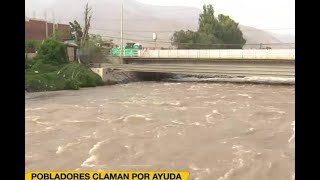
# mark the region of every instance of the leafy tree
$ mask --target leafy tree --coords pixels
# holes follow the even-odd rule
[[[173,45],[178,47],[178,49],[193,49],[194,47],[194,43],[196,43],[196,41],[199,35],[199,33],[191,31],[191,30],[186,31],[180,30],[181,31],[176,31],[171,39],[173,41]]]
[[[55,65],[64,64],[69,62],[66,49],[66,45],[52,38],[48,38],[40,45],[37,57],[38,58],[44,63],[49,64]]]
[[[219,23],[215,17],[214,14],[214,10],[212,5],[204,5],[203,8],[203,12],[199,17],[199,25],[198,32],[207,34],[208,35],[212,34],[215,35],[217,30],[218,32],[219,30]]]
[[[246,41],[243,37],[243,35],[241,31],[238,26],[239,24],[237,23],[228,16],[227,16],[220,14],[218,17],[221,32],[220,36],[217,36],[227,45],[224,45],[224,48],[233,49],[241,49],[246,42]]]
[[[243,35],[236,22],[229,17],[221,14],[220,14],[217,19],[214,15],[214,10],[212,5],[204,5],[202,14],[200,14],[199,19],[199,26],[196,32],[190,30],[186,31],[181,30],[174,33],[171,39],[172,41],[172,45],[176,46],[179,49],[207,49],[228,48],[237,49],[242,48],[246,41],[243,37]]]

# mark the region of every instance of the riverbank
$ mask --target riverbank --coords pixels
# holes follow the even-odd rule
[[[64,90],[77,90],[83,87],[93,87],[105,85],[100,76],[91,71],[89,67],[76,63],[71,63],[56,65],[48,64],[44,63],[40,60],[30,60],[26,61],[25,68],[25,90],[28,92],[51,91]]]

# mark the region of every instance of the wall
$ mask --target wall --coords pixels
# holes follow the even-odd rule
[[[243,49],[231,50],[227,49],[215,50],[209,49],[211,50],[186,50],[180,49],[182,50],[141,50],[134,56],[139,57],[164,58],[206,58],[229,59],[288,59],[295,60],[295,49],[272,49],[268,50],[264,49],[249,49],[241,50]]]
[[[75,48],[73,47],[67,47],[67,50],[69,61],[75,61],[75,55],[74,57],[75,53]]]
[[[103,81],[107,81],[107,69],[105,68],[92,68],[90,69],[101,77]]]
[[[25,21],[25,39],[28,40],[36,40],[41,41],[45,39],[46,37],[46,21],[42,20],[30,19],[29,21]],[[70,38],[71,28],[70,29],[69,25],[63,24],[56,24],[55,26],[55,30],[61,32],[61,40]],[[48,26],[48,36],[51,36],[53,33],[53,23],[48,22],[47,24]]]
[[[38,54],[35,53],[25,53],[25,56],[29,59],[35,58],[34,57]]]

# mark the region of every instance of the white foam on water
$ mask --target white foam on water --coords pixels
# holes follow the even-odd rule
[[[197,85],[192,85],[191,87],[186,90],[190,91],[199,90],[201,87]]]
[[[106,139],[106,140],[98,142],[94,145],[93,146],[89,151],[89,156],[90,154],[89,158],[86,159],[81,165],[81,167],[93,167],[97,166],[94,164],[97,162],[97,158],[98,158],[96,154],[95,156],[96,151],[98,150],[101,145],[109,141],[111,139]],[[92,133],[95,135],[96,132]]]
[[[184,125],[184,123],[180,121],[173,120],[170,122],[177,124]]]
[[[203,103],[208,104],[214,104],[214,105],[218,103],[216,102],[207,102],[207,101]]]
[[[223,176],[220,177],[216,180],[225,180],[226,179],[233,173],[234,169],[235,168],[231,168],[230,170],[226,172]]]
[[[216,114],[222,117],[223,117],[223,113],[222,115],[218,110],[212,110],[212,113],[208,114],[204,117],[206,117],[206,122],[210,124],[214,124],[217,123],[212,121],[215,120],[221,121],[222,120],[217,118],[216,120],[213,116],[215,114]]]
[[[295,121],[293,121],[291,125],[293,126],[292,131],[293,129],[293,134],[292,135],[289,139],[288,142],[290,143],[295,137]]]
[[[63,120],[66,122],[74,123],[85,122],[83,121],[75,120],[71,120],[67,119],[69,120]]]
[[[34,156],[30,156],[26,155],[25,158],[28,159],[32,158]]]
[[[144,165],[132,164],[128,165],[124,164],[119,166],[132,167],[150,167],[153,165]]]
[[[205,126],[205,125],[198,122],[193,122],[195,123],[190,123],[189,125],[201,126]]]
[[[93,146],[89,151],[89,153],[90,155],[96,152],[97,149],[103,144],[109,141],[109,139],[106,140],[98,142],[94,145]]]
[[[162,131],[158,131],[156,137],[159,138],[166,135],[166,133]]]
[[[38,124],[44,125],[48,125],[52,123],[47,122],[36,121],[34,121]]]
[[[67,150],[69,150],[70,147],[77,145],[81,143],[80,140],[79,141],[71,143],[69,143],[64,146],[59,146],[56,152],[56,154],[60,154]]]
[[[25,120],[26,119],[30,120],[34,122],[39,120],[40,118],[40,116],[25,116]]]
[[[286,112],[282,111],[277,111],[277,113],[282,114],[286,114]]]
[[[47,127],[43,130],[39,130],[32,132],[25,132],[25,135],[33,134],[37,134],[47,132],[54,129],[53,127]]]
[[[27,116],[24,118],[29,119],[31,119],[31,121],[37,123],[35,124],[48,125],[52,123],[48,122],[42,122],[38,120],[40,120],[40,116]]]
[[[194,179],[199,179],[205,174],[209,174],[207,175],[211,174],[211,172],[209,168],[200,168],[192,164],[189,165],[189,169],[191,169],[193,171],[197,171],[192,174],[195,174],[197,177]]]
[[[111,122],[112,120],[99,117],[96,118],[102,121],[104,121]]]
[[[91,156],[87,159],[81,164],[81,167],[94,167],[97,166],[93,163],[96,163],[97,157],[94,155]]]
[[[180,125],[172,124],[166,124],[168,125],[163,125],[162,128],[165,129],[172,127],[178,127]]]
[[[57,152],[56,150],[56,154],[59,154],[63,152],[64,151],[62,147],[60,146],[59,145]]]
[[[134,114],[136,115],[132,115],[124,116],[124,117],[123,121],[126,122],[132,120],[132,119],[136,120],[140,120],[151,121],[152,119],[147,117],[144,115]]]
[[[246,94],[238,94],[236,95],[246,97],[250,99],[252,98],[250,95]]]
[[[190,166],[189,164],[189,167],[190,169],[195,171],[201,169],[191,164]]]
[[[246,132],[246,133],[250,133],[254,132],[255,129],[253,128],[249,128]]]
[[[158,105],[167,105],[178,106],[182,104],[178,101],[162,101],[160,102],[153,102],[153,104]]]
[[[219,110],[212,110],[213,115],[214,114],[218,114],[222,116],[224,115],[219,112],[217,111]]]
[[[212,114],[208,114],[207,116],[206,114],[206,122],[210,124],[214,124],[216,123],[211,121],[212,117],[211,118]]]
[[[250,82],[262,82],[277,83],[293,83],[295,82],[295,78],[288,78],[272,77],[245,77],[244,80]]]
[[[184,106],[182,107],[175,107],[175,109],[182,110],[183,111],[188,109],[188,108]]]
[[[40,107],[36,108],[25,108],[25,111],[34,111],[48,109],[45,107]]]
[[[245,153],[249,153],[252,151],[250,150],[247,151],[243,150],[243,146],[241,145],[233,145],[232,148],[233,149],[237,152],[233,153],[237,156],[232,160],[236,165],[228,170],[225,174],[217,179],[218,180],[224,180],[231,176],[234,172],[234,171],[243,167],[244,165],[244,160],[242,159],[242,155]]]

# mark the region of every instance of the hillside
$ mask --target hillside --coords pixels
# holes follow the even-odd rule
[[[198,16],[201,11],[201,9],[189,7],[182,7],[154,6],[140,3],[134,0],[125,0],[124,11],[124,36],[125,42],[139,42],[145,46],[154,47],[154,43],[152,39],[152,33],[156,31],[158,35],[157,46],[170,47],[170,39],[174,31],[183,29],[186,30],[196,30],[198,26]],[[98,1],[91,1],[91,5],[93,10],[92,28],[91,33],[97,33],[102,35],[108,39],[114,39],[114,43],[120,44],[120,12],[121,6],[120,1],[108,0],[100,0]],[[55,19],[65,23],[76,19],[82,24],[83,12],[86,1],[72,0],[65,0],[63,1],[55,1],[50,4],[50,8],[55,12]],[[286,41],[275,37],[275,35],[255,28],[241,25],[240,27],[248,44],[261,44],[280,43]]]

